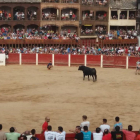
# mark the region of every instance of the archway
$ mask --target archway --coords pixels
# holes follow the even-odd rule
[[[20,24],[18,24],[14,26],[13,31],[16,33],[21,33],[25,31],[25,26]]]
[[[35,7],[31,6],[33,7],[28,7],[27,11],[28,9],[27,16],[28,20],[37,20],[37,16],[38,12],[37,13],[38,9],[39,8]]]
[[[32,24],[30,25],[28,25],[27,28],[27,32],[33,34],[35,34],[38,29],[38,25]]]
[[[61,10],[61,19],[64,20],[74,20],[74,21],[79,19],[78,13],[78,9],[72,8],[65,8]]]
[[[43,9],[42,10],[42,20],[58,20],[59,18],[60,12],[59,14],[59,9],[55,8],[49,8],[51,7]]]
[[[13,10],[13,16],[14,20],[25,20],[25,8],[21,6],[17,6],[19,7],[15,7]]]
[[[3,13],[1,14],[0,15],[0,20],[11,20],[11,7],[6,6],[2,6],[1,8],[0,6],[0,13]]]

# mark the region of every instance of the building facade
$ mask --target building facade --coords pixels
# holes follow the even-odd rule
[[[70,32],[76,32],[80,38],[94,38],[99,34],[106,34],[108,30],[108,26],[109,4],[109,0],[56,0],[0,0],[0,28],[5,27],[11,28],[9,29],[14,32],[18,29],[32,30],[33,29],[41,29],[52,33],[56,32],[60,34],[65,31]]]
[[[136,14],[137,8],[136,3],[137,5],[137,0],[110,0],[109,15],[109,23],[108,21],[109,30],[107,31],[114,30],[122,29],[125,30],[132,30],[136,29]]]

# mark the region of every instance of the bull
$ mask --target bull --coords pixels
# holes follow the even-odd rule
[[[90,80],[89,77],[90,76],[94,77],[93,78],[93,82],[96,81],[97,81],[97,77],[96,70],[95,68],[91,68],[84,66],[79,66],[78,70],[84,71],[83,72],[83,80],[85,80],[85,76],[88,76],[88,80]],[[94,79],[95,77],[95,81]]]

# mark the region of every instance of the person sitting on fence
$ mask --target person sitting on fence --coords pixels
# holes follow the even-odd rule
[[[47,66],[47,67],[49,71],[52,67],[52,65],[51,61],[50,61]]]
[[[139,59],[136,63],[137,65],[136,69],[136,73],[137,75],[139,70],[140,72],[140,61]],[[139,72],[139,74],[140,74],[140,73]]]

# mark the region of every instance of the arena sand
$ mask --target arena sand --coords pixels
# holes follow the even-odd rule
[[[58,126],[63,126],[65,131],[69,132],[69,129],[74,129],[76,125],[80,125],[82,121],[81,116],[83,115],[87,115],[90,122],[91,122],[90,129],[92,131],[101,124],[103,118],[107,118],[109,123],[113,129],[114,119],[117,115],[120,117],[125,129],[130,124],[134,126],[134,130],[138,130],[140,127],[140,75],[134,75],[134,69],[128,69],[130,70],[122,69],[106,68],[102,69],[97,67],[97,72],[98,78],[97,82],[87,81],[87,77],[85,81],[82,80],[82,72],[78,71],[78,67],[55,67],[51,70],[47,70],[45,66],[40,65],[40,66],[25,65],[21,66],[13,65],[9,65],[5,67],[0,67],[0,121],[3,125],[3,130],[7,132],[11,126],[15,126],[20,133],[26,130],[30,130],[34,127],[37,131],[37,133],[41,133],[41,126],[44,121],[45,116],[49,116],[51,119],[50,125],[52,125],[55,132]]]

